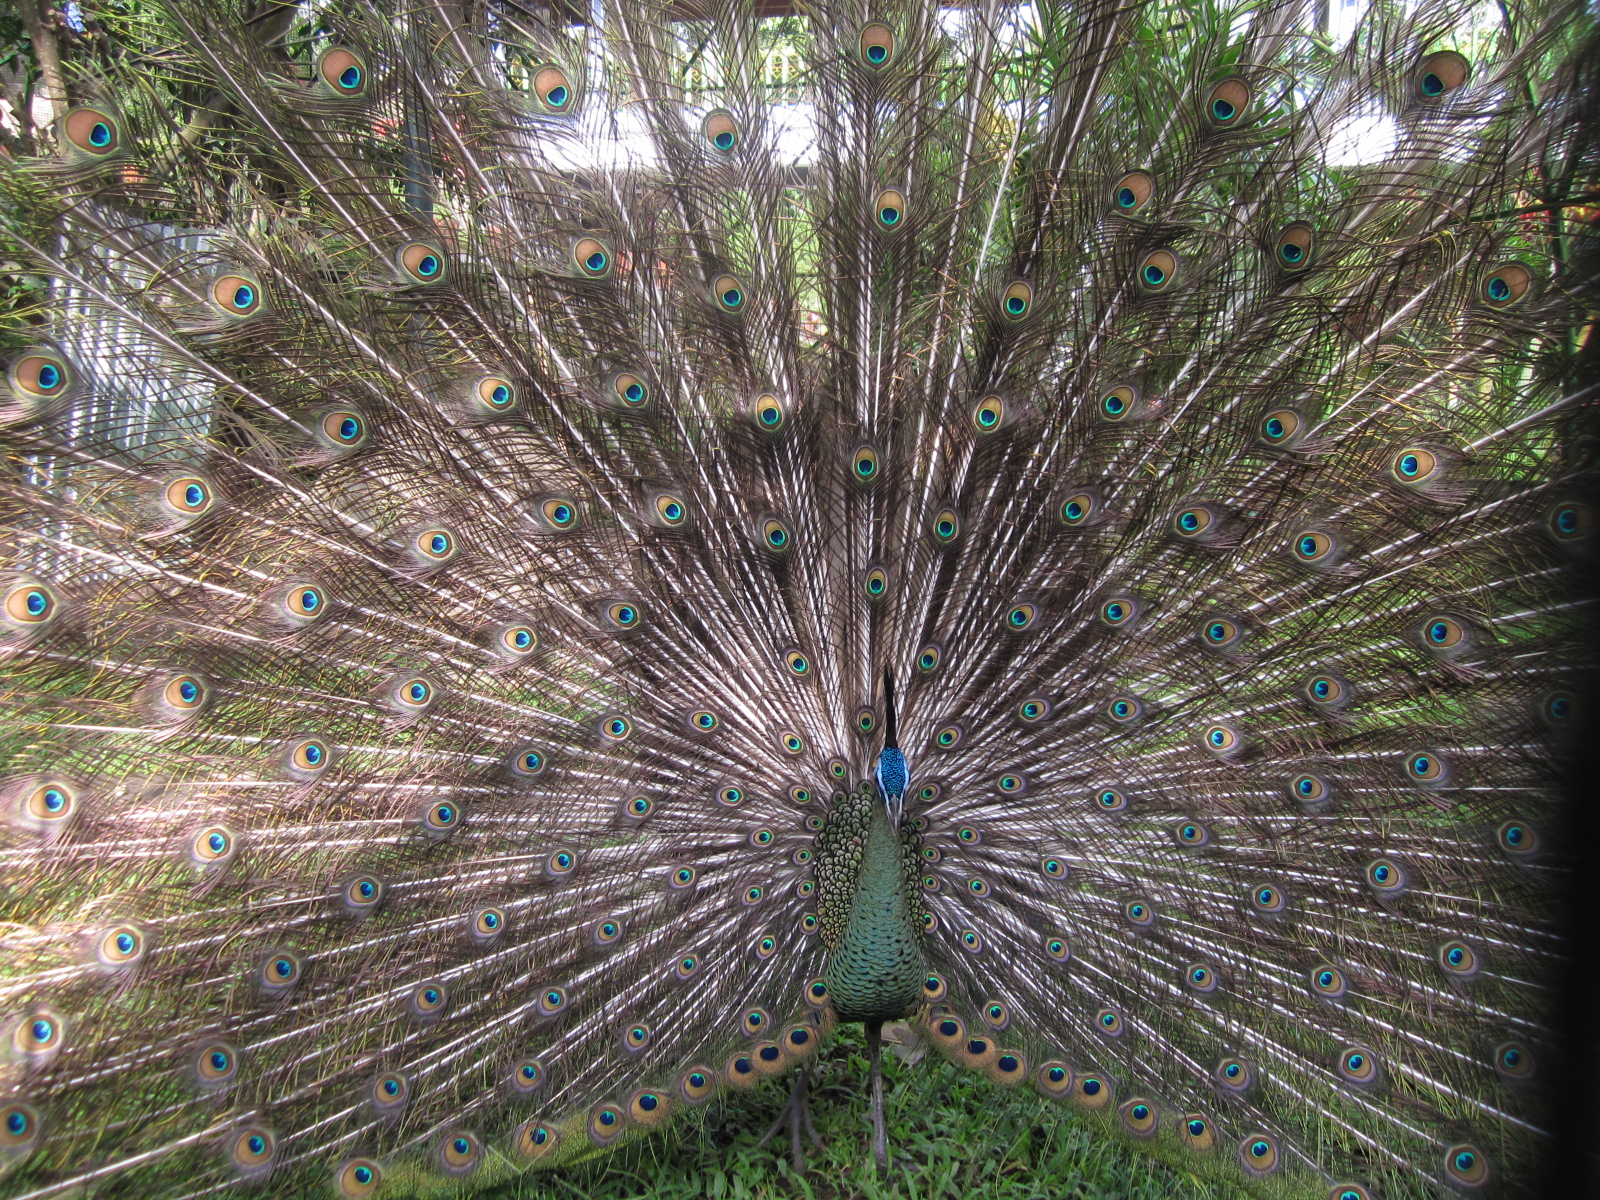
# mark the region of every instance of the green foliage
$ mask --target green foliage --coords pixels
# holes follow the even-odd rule
[[[892,1166],[880,1173],[871,1161],[865,1046],[859,1027],[845,1027],[811,1065],[813,1119],[824,1144],[820,1149],[805,1141],[806,1171],[797,1176],[790,1165],[786,1128],[764,1147],[757,1145],[780,1106],[787,1079],[748,1093],[725,1093],[694,1118],[675,1123],[667,1135],[640,1139],[586,1165],[553,1174],[531,1173],[486,1195],[486,1200],[540,1200],[579,1196],[597,1200],[700,1200],[800,1200],[933,1200],[1234,1200],[1235,1190],[1178,1173],[1072,1117],[1063,1107],[1027,1091],[1010,1092],[933,1054],[911,1063],[886,1050],[883,1057]]]

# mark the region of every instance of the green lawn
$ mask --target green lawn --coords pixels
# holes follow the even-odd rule
[[[751,1093],[730,1093],[670,1126],[663,1135],[641,1139],[584,1165],[553,1173],[532,1173],[490,1194],[498,1200],[556,1197],[625,1198],[840,1198],[966,1198],[1078,1200],[1233,1200],[1237,1193],[1177,1172],[1081,1124],[1063,1107],[1025,1091],[1008,1091],[931,1053],[911,1064],[886,1049],[884,1056],[893,1165],[886,1175],[871,1165],[866,1061],[860,1029],[843,1029],[813,1065],[813,1120],[826,1145],[808,1149],[808,1170],[798,1178],[789,1165],[786,1132],[763,1148],[756,1144],[783,1103],[787,1082],[770,1084]]]

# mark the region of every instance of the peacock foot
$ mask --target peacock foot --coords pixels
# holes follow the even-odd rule
[[[805,1162],[801,1141],[802,1128],[814,1146],[820,1147],[822,1142],[811,1120],[809,1100],[809,1080],[807,1071],[802,1067],[796,1071],[790,1095],[783,1108],[757,1145],[764,1146],[782,1129],[787,1128],[790,1136],[791,1158],[792,1166],[797,1174],[805,1172]]]

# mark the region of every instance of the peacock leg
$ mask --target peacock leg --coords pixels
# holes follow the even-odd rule
[[[865,1029],[869,1060],[872,1097],[871,1104],[873,1124],[873,1151],[874,1159],[880,1169],[888,1169],[889,1161],[885,1121],[882,1071],[881,1067],[882,1021],[865,1022]]]
[[[796,1173],[804,1173],[805,1164],[801,1141],[802,1128],[813,1144],[820,1147],[821,1141],[811,1120],[809,1108],[809,1082],[807,1070],[802,1066],[796,1072],[790,1096],[775,1120],[760,1140],[757,1146],[764,1146],[782,1129],[787,1127],[791,1140],[791,1161]]]

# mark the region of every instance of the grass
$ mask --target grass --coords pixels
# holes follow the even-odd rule
[[[1235,1200],[1235,1191],[1177,1172],[1077,1120],[1066,1108],[1028,1092],[1006,1090],[931,1053],[913,1062],[885,1050],[886,1098],[892,1165],[886,1174],[871,1164],[866,1054],[860,1030],[851,1026],[840,1032],[812,1065],[812,1113],[823,1147],[807,1146],[806,1171],[798,1176],[790,1166],[786,1130],[764,1148],[756,1144],[784,1103],[786,1079],[747,1093],[729,1093],[655,1137],[640,1139],[585,1164],[557,1172],[528,1174],[487,1194],[495,1200],[542,1200],[564,1197],[616,1200],[638,1197],[749,1200],[772,1198],[891,1200],[941,1197],[995,1200]]]

